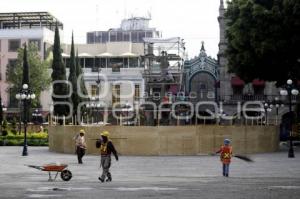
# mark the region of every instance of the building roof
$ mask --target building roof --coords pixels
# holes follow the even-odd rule
[[[0,29],[20,28],[24,28],[24,27],[28,28],[41,27],[46,27],[51,30],[54,30],[56,25],[57,24],[59,28],[63,29],[63,24],[56,18],[48,12],[14,12],[10,13],[0,13]]]

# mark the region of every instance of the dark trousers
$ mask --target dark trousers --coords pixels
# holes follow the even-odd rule
[[[77,145],[76,152],[78,160],[78,163],[81,164],[82,164],[82,158],[85,154],[85,149],[78,146]]]
[[[111,173],[109,171],[111,164],[111,156],[109,155],[105,156],[101,156],[101,161],[102,173],[101,177],[104,181],[106,177],[107,177],[110,182],[111,180]]]
[[[229,165],[231,164],[227,163],[229,164],[223,164],[223,176],[224,176],[228,177],[229,175]]]

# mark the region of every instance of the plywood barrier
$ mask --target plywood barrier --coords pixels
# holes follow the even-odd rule
[[[119,153],[123,155],[190,155],[207,154],[216,151],[222,145],[224,138],[228,138],[232,140],[232,144],[234,148],[234,152],[243,154],[252,153],[258,153],[273,152],[279,149],[279,130],[277,126],[230,126],[208,125],[199,125],[197,126],[161,126],[157,127],[141,126],[108,126],[104,127],[88,126],[51,126],[48,128],[49,132],[49,147],[50,151],[65,153],[75,153],[75,147],[74,138],[81,128],[86,131],[87,149],[87,154],[98,154],[100,150],[95,147],[95,139],[100,138],[100,132],[107,129],[111,135],[110,139],[112,140]]]

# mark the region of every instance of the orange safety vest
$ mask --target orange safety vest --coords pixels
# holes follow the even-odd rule
[[[108,154],[107,151],[107,144],[108,142],[104,143],[101,143],[100,150],[101,155],[107,155]]]
[[[224,164],[229,164],[231,162],[232,152],[232,147],[230,146],[222,146],[220,150],[221,152],[221,157],[220,155],[221,160],[223,163]]]

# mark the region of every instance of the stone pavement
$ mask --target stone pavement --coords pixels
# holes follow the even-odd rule
[[[47,147],[29,147],[29,156],[25,157],[21,157],[22,147],[0,147],[0,198],[6,199],[13,198],[55,198],[86,199],[103,198],[107,199],[116,198],[128,199],[153,198],[165,199],[200,198],[214,199],[215,198],[231,198],[235,199],[246,198],[258,198],[271,199],[276,198],[281,199],[285,198],[294,199],[299,198],[300,194],[300,150],[296,149],[296,158],[292,159],[287,158],[287,151],[277,152],[279,153],[258,154],[250,156],[256,161],[253,163],[247,163],[238,159],[234,158],[231,167],[230,178],[224,178],[221,174],[221,164],[217,156],[152,156],[148,157],[132,156],[120,156],[120,160],[117,162],[113,159],[111,171],[113,176],[113,181],[109,183],[99,183],[98,178],[100,173],[99,164],[99,157],[91,155],[85,156],[83,165],[78,165],[76,161],[76,156],[72,154],[61,154],[49,152]],[[63,182],[59,176],[55,182],[48,182],[48,173],[24,166],[26,164],[40,165],[53,162],[67,163],[70,169],[73,174],[73,178],[68,182]]]

